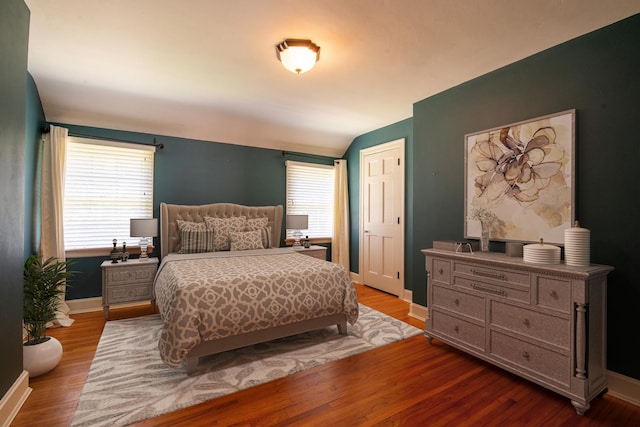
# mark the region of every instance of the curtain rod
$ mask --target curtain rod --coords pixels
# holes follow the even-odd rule
[[[330,156],[325,156],[311,154],[299,153],[292,152],[282,151],[282,155],[286,157],[286,156],[290,155],[298,157],[304,157],[318,159],[325,159],[328,157],[330,158]]]
[[[165,148],[163,143],[156,143],[156,137],[153,138],[153,143],[151,144],[135,141],[121,139],[108,137],[102,137],[91,135],[87,135],[74,132],[69,132],[68,136],[99,140],[106,140],[118,142],[135,144],[142,145],[152,146],[161,149]],[[48,127],[40,131],[43,134],[49,133],[50,129]]]

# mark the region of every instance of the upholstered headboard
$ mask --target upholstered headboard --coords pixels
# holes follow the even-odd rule
[[[180,237],[177,227],[176,220],[181,220],[193,222],[203,222],[205,217],[216,217],[220,218],[245,216],[249,219],[253,218],[268,217],[268,224],[271,228],[271,242],[274,247],[280,246],[283,212],[283,205],[269,206],[249,206],[227,203],[219,203],[204,205],[179,205],[160,203],[160,234],[161,254],[162,258],[169,253],[178,251],[180,243]]]

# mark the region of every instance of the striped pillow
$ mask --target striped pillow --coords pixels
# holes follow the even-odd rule
[[[214,252],[214,231],[207,228],[204,222],[199,223],[176,220],[180,236],[181,245],[178,253],[182,254],[208,252]]]

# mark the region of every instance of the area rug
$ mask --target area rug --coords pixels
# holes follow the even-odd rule
[[[162,319],[157,314],[106,323],[72,422],[72,426],[121,426],[171,412],[333,361],[422,333],[419,329],[360,304],[360,315],[355,325],[348,325],[348,336],[339,335],[335,326],[202,358],[200,364],[201,375],[187,376],[185,367],[169,368],[161,361],[157,348]]]

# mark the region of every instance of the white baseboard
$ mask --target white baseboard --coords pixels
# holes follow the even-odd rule
[[[410,316],[424,322],[427,318],[428,312],[428,308],[421,305],[413,303],[411,303],[410,307],[409,316]]]
[[[611,371],[607,371],[608,385],[609,390],[608,393],[612,396],[620,399],[637,406],[640,406],[640,381]]]
[[[0,426],[5,427],[9,427],[24,403],[26,401],[32,390],[29,386],[29,376],[27,371],[23,371],[0,401]]]
[[[86,298],[70,300],[65,300],[70,310],[70,314],[84,313],[89,312],[98,311],[102,310],[102,297],[93,297],[91,298]]]

